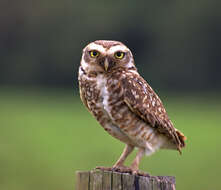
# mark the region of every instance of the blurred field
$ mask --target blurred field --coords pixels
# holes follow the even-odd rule
[[[98,124],[82,105],[78,97],[78,93],[61,89],[21,89],[5,88],[1,87],[0,93],[0,190],[37,190],[41,189],[54,190],[74,190],[74,179],[76,170],[89,170],[98,165],[111,166],[120,155],[124,145],[107,134]],[[177,184],[177,190],[196,189],[204,190],[211,189],[217,190],[221,188],[221,155],[220,148],[221,142],[220,138],[221,130],[220,122],[221,110],[221,101],[219,96],[209,95],[204,97],[200,94],[193,97],[187,96],[163,96],[163,100],[168,112],[176,127],[186,134],[188,139],[187,146],[183,151],[182,157],[176,151],[160,151],[150,157],[146,157],[142,160],[141,169],[149,172],[153,175],[172,175],[176,176]],[[134,153],[127,162],[128,163],[133,159]]]

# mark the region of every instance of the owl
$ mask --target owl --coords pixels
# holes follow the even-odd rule
[[[167,149],[178,150],[181,154],[181,150],[185,145],[186,137],[173,126],[159,97],[150,86],[139,74],[135,66],[133,56],[130,50],[122,43],[117,41],[103,40],[97,40],[87,45],[83,50],[78,76],[81,100],[88,110],[96,119],[99,123],[110,135],[124,143],[126,145],[120,157],[115,164],[111,168],[118,171],[127,171],[135,174],[139,172],[139,163],[144,155],[150,155],[159,149]],[[135,147],[138,149],[136,156],[129,168],[123,164],[125,160]],[[101,169],[107,169],[104,167],[97,167]]]

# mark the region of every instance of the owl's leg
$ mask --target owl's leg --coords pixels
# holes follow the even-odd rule
[[[140,148],[139,150],[138,148],[138,151],[134,160],[131,165],[131,169],[134,174],[139,174],[140,173],[139,170],[139,164],[141,160],[141,159],[143,156],[145,152],[145,150]]]
[[[123,165],[124,162],[130,153],[133,151],[134,147],[135,146],[130,145],[126,145],[123,152],[118,160],[113,166],[114,167],[109,167],[97,166],[96,169],[98,169],[112,171],[112,170],[120,172],[127,172],[132,173],[132,172],[131,168],[127,167]]]
[[[130,168],[123,165],[123,164],[130,153],[133,151],[134,147],[135,146],[130,145],[126,145],[123,151],[123,152],[120,157],[117,161],[113,166],[113,169],[117,171],[124,172],[131,172],[131,169]]]

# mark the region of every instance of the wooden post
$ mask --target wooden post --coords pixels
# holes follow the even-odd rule
[[[77,171],[76,174],[76,190],[175,190],[175,177],[171,176],[151,176],[147,177],[134,175],[126,173],[122,173],[109,171],[95,170],[91,170],[93,171]]]

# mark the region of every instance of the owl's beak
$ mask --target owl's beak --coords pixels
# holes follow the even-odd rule
[[[106,72],[107,71],[109,67],[109,63],[107,57],[104,62],[104,67]]]

